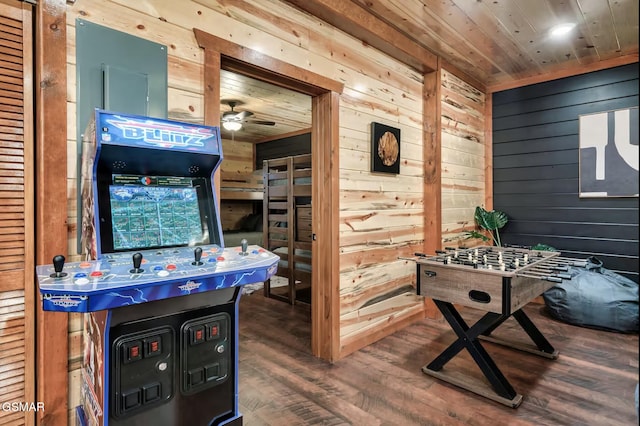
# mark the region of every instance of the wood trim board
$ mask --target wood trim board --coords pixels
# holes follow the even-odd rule
[[[64,0],[43,0],[36,6],[36,78],[34,84],[36,88],[36,121],[39,125],[35,134],[36,158],[36,214],[35,218],[36,236],[36,264],[49,264],[55,254],[67,255],[67,240],[60,235],[67,236],[67,126],[67,88],[66,55],[67,47],[66,4]],[[48,425],[66,425],[68,420],[68,315],[43,311],[38,302],[37,323],[36,364],[37,400],[45,404],[46,412],[38,412],[37,424]]]

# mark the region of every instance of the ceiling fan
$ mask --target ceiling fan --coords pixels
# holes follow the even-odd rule
[[[227,111],[222,114],[221,122],[223,128],[229,131],[235,132],[241,129],[244,123],[256,124],[260,125],[273,126],[277,123],[272,121],[256,120],[248,120],[254,113],[250,111],[235,111],[235,107],[238,105],[238,101],[226,101],[225,103],[230,107],[230,111]]]

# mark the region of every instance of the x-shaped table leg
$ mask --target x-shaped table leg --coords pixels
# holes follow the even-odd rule
[[[499,396],[511,402],[518,395],[481,344],[477,337],[489,329],[494,329],[505,321],[509,317],[491,312],[487,313],[470,328],[451,303],[433,300],[459,338],[422,370],[426,373],[441,371],[442,367],[465,347]]]
[[[433,301],[459,338],[430,363],[422,368],[423,372],[496,401],[514,408],[522,402],[522,396],[516,392],[481,344],[480,339],[486,340],[548,358],[554,359],[558,357],[558,353],[551,345],[529,318],[521,309],[511,314],[533,341],[535,348],[516,344],[488,336],[511,316],[509,315],[487,312],[475,323],[470,328],[451,303],[438,300]],[[444,365],[459,353],[463,349],[467,349],[473,359],[489,382],[491,387],[473,382],[468,376],[442,371]]]

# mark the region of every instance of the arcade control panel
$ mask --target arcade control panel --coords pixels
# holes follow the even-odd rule
[[[244,241],[242,246],[224,249],[216,245],[204,245],[196,247],[185,247],[106,254],[100,260],[66,263],[63,256],[54,256],[53,265],[37,266],[36,271],[45,311],[90,312],[224,288],[265,281],[277,271],[278,256],[258,246],[248,246]]]

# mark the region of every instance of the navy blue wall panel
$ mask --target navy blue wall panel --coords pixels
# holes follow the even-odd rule
[[[638,198],[579,198],[579,115],[638,106],[639,66],[635,63],[628,65],[501,92],[493,93],[493,185],[494,209],[504,211],[510,220],[502,231],[503,243],[521,245],[548,244],[561,250],[563,255],[584,258],[593,255],[603,260],[605,266],[638,282]]]
[[[311,133],[299,134],[301,135],[292,136],[268,142],[260,143],[256,145],[255,155],[256,159],[256,169],[261,169],[263,166],[263,160],[279,158],[290,156],[306,154],[311,153]]]

